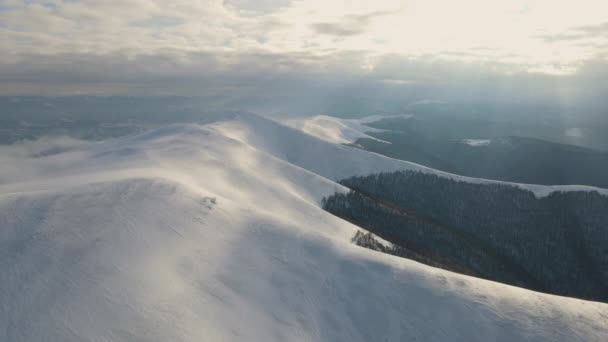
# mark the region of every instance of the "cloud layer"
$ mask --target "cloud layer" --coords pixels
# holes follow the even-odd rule
[[[552,1],[494,1],[466,0],[455,3],[436,0],[418,1],[380,0],[376,1],[266,0],[181,0],[168,2],[159,0],[64,0],[26,1],[0,0],[0,94],[47,94],[128,93],[208,95],[246,94],[267,86],[279,89],[317,83],[318,88],[335,88],[338,84],[356,87],[362,83],[396,87],[431,84],[435,87],[447,84],[478,84],[499,78],[502,85],[528,81],[551,83],[550,92],[558,84],[571,83],[560,89],[571,88],[580,79],[592,75],[586,72],[590,67],[604,69],[608,47],[606,5],[601,1],[584,0],[571,4],[557,4]],[[544,74],[569,76],[548,78]]]

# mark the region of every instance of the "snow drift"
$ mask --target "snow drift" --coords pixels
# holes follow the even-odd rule
[[[169,341],[394,341],[413,340],[436,341],[517,341],[521,340],[604,341],[608,338],[608,305],[548,295],[455,274],[357,247],[349,242],[358,228],[327,213],[318,206],[321,197],[345,189],[333,181],[353,175],[417,167],[422,167],[332,143],[255,115],[241,115],[236,118],[205,125],[175,125],[127,138],[92,144],[59,153],[26,157],[0,176],[0,340],[5,341]],[[35,171],[13,172],[21,165],[35,167]]]

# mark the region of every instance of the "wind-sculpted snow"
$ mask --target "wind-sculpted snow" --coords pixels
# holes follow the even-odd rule
[[[241,115],[238,119],[207,125],[175,125],[133,137],[93,144],[62,153],[36,157],[36,172],[1,174],[0,196],[0,341],[459,341],[605,341],[608,337],[608,305],[542,294],[447,272],[361,248],[349,242],[358,228],[323,211],[317,202],[324,196],[345,189],[331,180],[347,175],[400,167],[406,164],[343,146],[330,144],[262,118]],[[30,165],[32,157],[25,156],[13,166]]]
[[[283,123],[290,127],[297,129],[323,140],[333,143],[340,144],[346,144],[353,143],[360,138],[379,140],[365,133],[370,132],[382,131],[363,124],[369,122],[364,119],[341,119],[324,115],[320,115],[310,118],[292,118],[284,120]]]
[[[355,143],[358,138],[365,138],[375,140],[390,144],[390,142],[382,141],[366,133],[373,132],[382,132],[383,130],[368,126],[365,124],[376,122],[385,119],[409,119],[414,116],[410,114],[404,114],[400,115],[374,115],[356,119],[348,119],[340,118],[324,115],[302,118],[279,118],[280,122],[288,126],[304,132],[325,141],[337,144],[348,144]]]

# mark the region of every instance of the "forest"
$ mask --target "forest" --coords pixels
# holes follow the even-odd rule
[[[360,245],[415,260],[433,266],[543,292],[592,300],[608,302],[608,199],[596,192],[556,192],[538,199],[532,192],[507,184],[475,184],[415,171],[400,171],[345,179],[340,183],[352,190],[347,193],[338,193],[323,199],[323,207],[326,211],[351,222],[392,243],[393,248],[374,248],[373,237],[360,235],[356,239]]]
[[[377,139],[359,138],[353,146],[394,158],[412,162],[450,173],[473,177],[521,183],[553,185],[574,184],[595,186],[604,188],[608,187],[608,152],[583,147],[557,143],[534,138],[513,136],[492,138],[470,139],[449,138],[411,131],[386,131],[367,133]],[[472,140],[484,142],[479,145],[468,142]]]

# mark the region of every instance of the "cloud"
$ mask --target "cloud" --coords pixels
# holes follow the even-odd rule
[[[316,32],[320,34],[343,37],[347,36],[351,36],[360,34],[364,32],[364,28],[361,24],[357,23],[349,22],[343,22],[341,23],[316,23],[311,25],[311,28]]]
[[[187,22],[182,19],[178,17],[166,16],[160,15],[156,15],[140,20],[131,22],[130,25],[134,26],[145,27],[152,27],[159,28],[175,26],[184,24]]]
[[[608,82],[601,75],[607,75],[608,65],[600,60],[586,65],[579,73],[569,76],[557,76],[527,72],[525,66],[514,70],[510,64],[472,62],[468,63],[428,56],[414,58],[397,55],[370,56],[367,52],[329,53],[321,56],[307,53],[293,53],[185,52],[177,50],[146,55],[110,54],[95,56],[89,54],[48,56],[42,55],[26,55],[16,64],[0,65],[0,74],[5,75],[0,82],[0,93],[7,95],[25,94],[38,95],[152,95],[195,96],[201,98],[201,111],[245,110],[269,113],[365,113],[380,111],[397,111],[420,99],[429,98],[450,102],[477,101],[551,103],[599,102],[608,92]]]
[[[579,30],[584,32],[592,36],[608,36],[608,22],[607,22],[597,25],[591,25],[579,27]]]
[[[0,160],[30,158],[38,158],[78,150],[88,146],[90,142],[73,138],[66,136],[44,136],[34,140],[27,140],[16,143],[12,145],[0,145]]]
[[[605,28],[592,5],[555,4],[557,13],[572,13],[566,25],[562,16],[544,12],[553,2],[536,2],[523,12],[517,3],[468,0],[451,3],[435,0],[405,2],[397,0],[351,0],[346,8],[339,3],[323,0],[184,0],[168,2],[160,0],[0,1],[0,94],[61,95],[89,94],[194,95],[212,99],[220,106],[243,107],[283,101],[291,108],[309,103],[312,97],[319,107],[337,107],[336,102],[358,96],[374,102],[401,103],[398,92],[434,91],[449,97],[455,94],[470,96],[474,90],[487,95],[491,90],[525,97],[550,95],[559,86],[567,98],[576,84],[600,85],[594,89],[603,89],[603,82],[589,73],[573,76],[578,69],[590,70],[589,60],[602,58],[607,43],[600,38],[590,41],[582,39],[567,45],[574,35],[602,35]],[[541,73],[572,74],[564,77],[542,75]],[[538,39],[539,31],[554,38]],[[514,17],[522,26],[511,27]],[[414,101],[432,95],[412,96]],[[370,99],[374,91],[386,92]],[[604,70],[600,62],[594,70]],[[543,89],[532,91],[534,85]],[[578,28],[568,32],[567,27]]]
[[[565,41],[575,41],[587,39],[598,38],[608,38],[608,22],[596,25],[591,25],[581,26],[570,29],[565,32],[556,34],[544,35],[538,36],[543,40],[550,43]]]
[[[573,41],[588,38],[588,36],[584,34],[580,33],[563,33],[559,34],[545,35],[538,37],[545,41],[551,43],[566,41]]]
[[[364,33],[366,29],[374,19],[394,13],[389,11],[379,11],[361,15],[348,15],[335,22],[321,22],[312,24],[311,27],[316,33],[321,34],[339,37],[345,37],[357,35]]]
[[[287,7],[291,4],[292,0],[224,0],[223,3],[226,7],[236,11],[242,15],[249,15],[254,16],[263,15],[267,15],[283,8]]]
[[[0,145],[0,164],[4,166],[0,170],[0,184],[9,183],[23,178],[33,177],[38,174],[45,174],[46,168],[52,169],[56,166],[61,165],[78,158],[76,153],[71,154],[68,152],[76,152],[90,145],[91,142],[75,139],[65,136],[56,136],[52,137],[47,136],[34,140],[28,140],[9,145]],[[54,156],[60,157],[50,160],[48,158],[44,164],[39,161],[43,158],[52,157]]]

